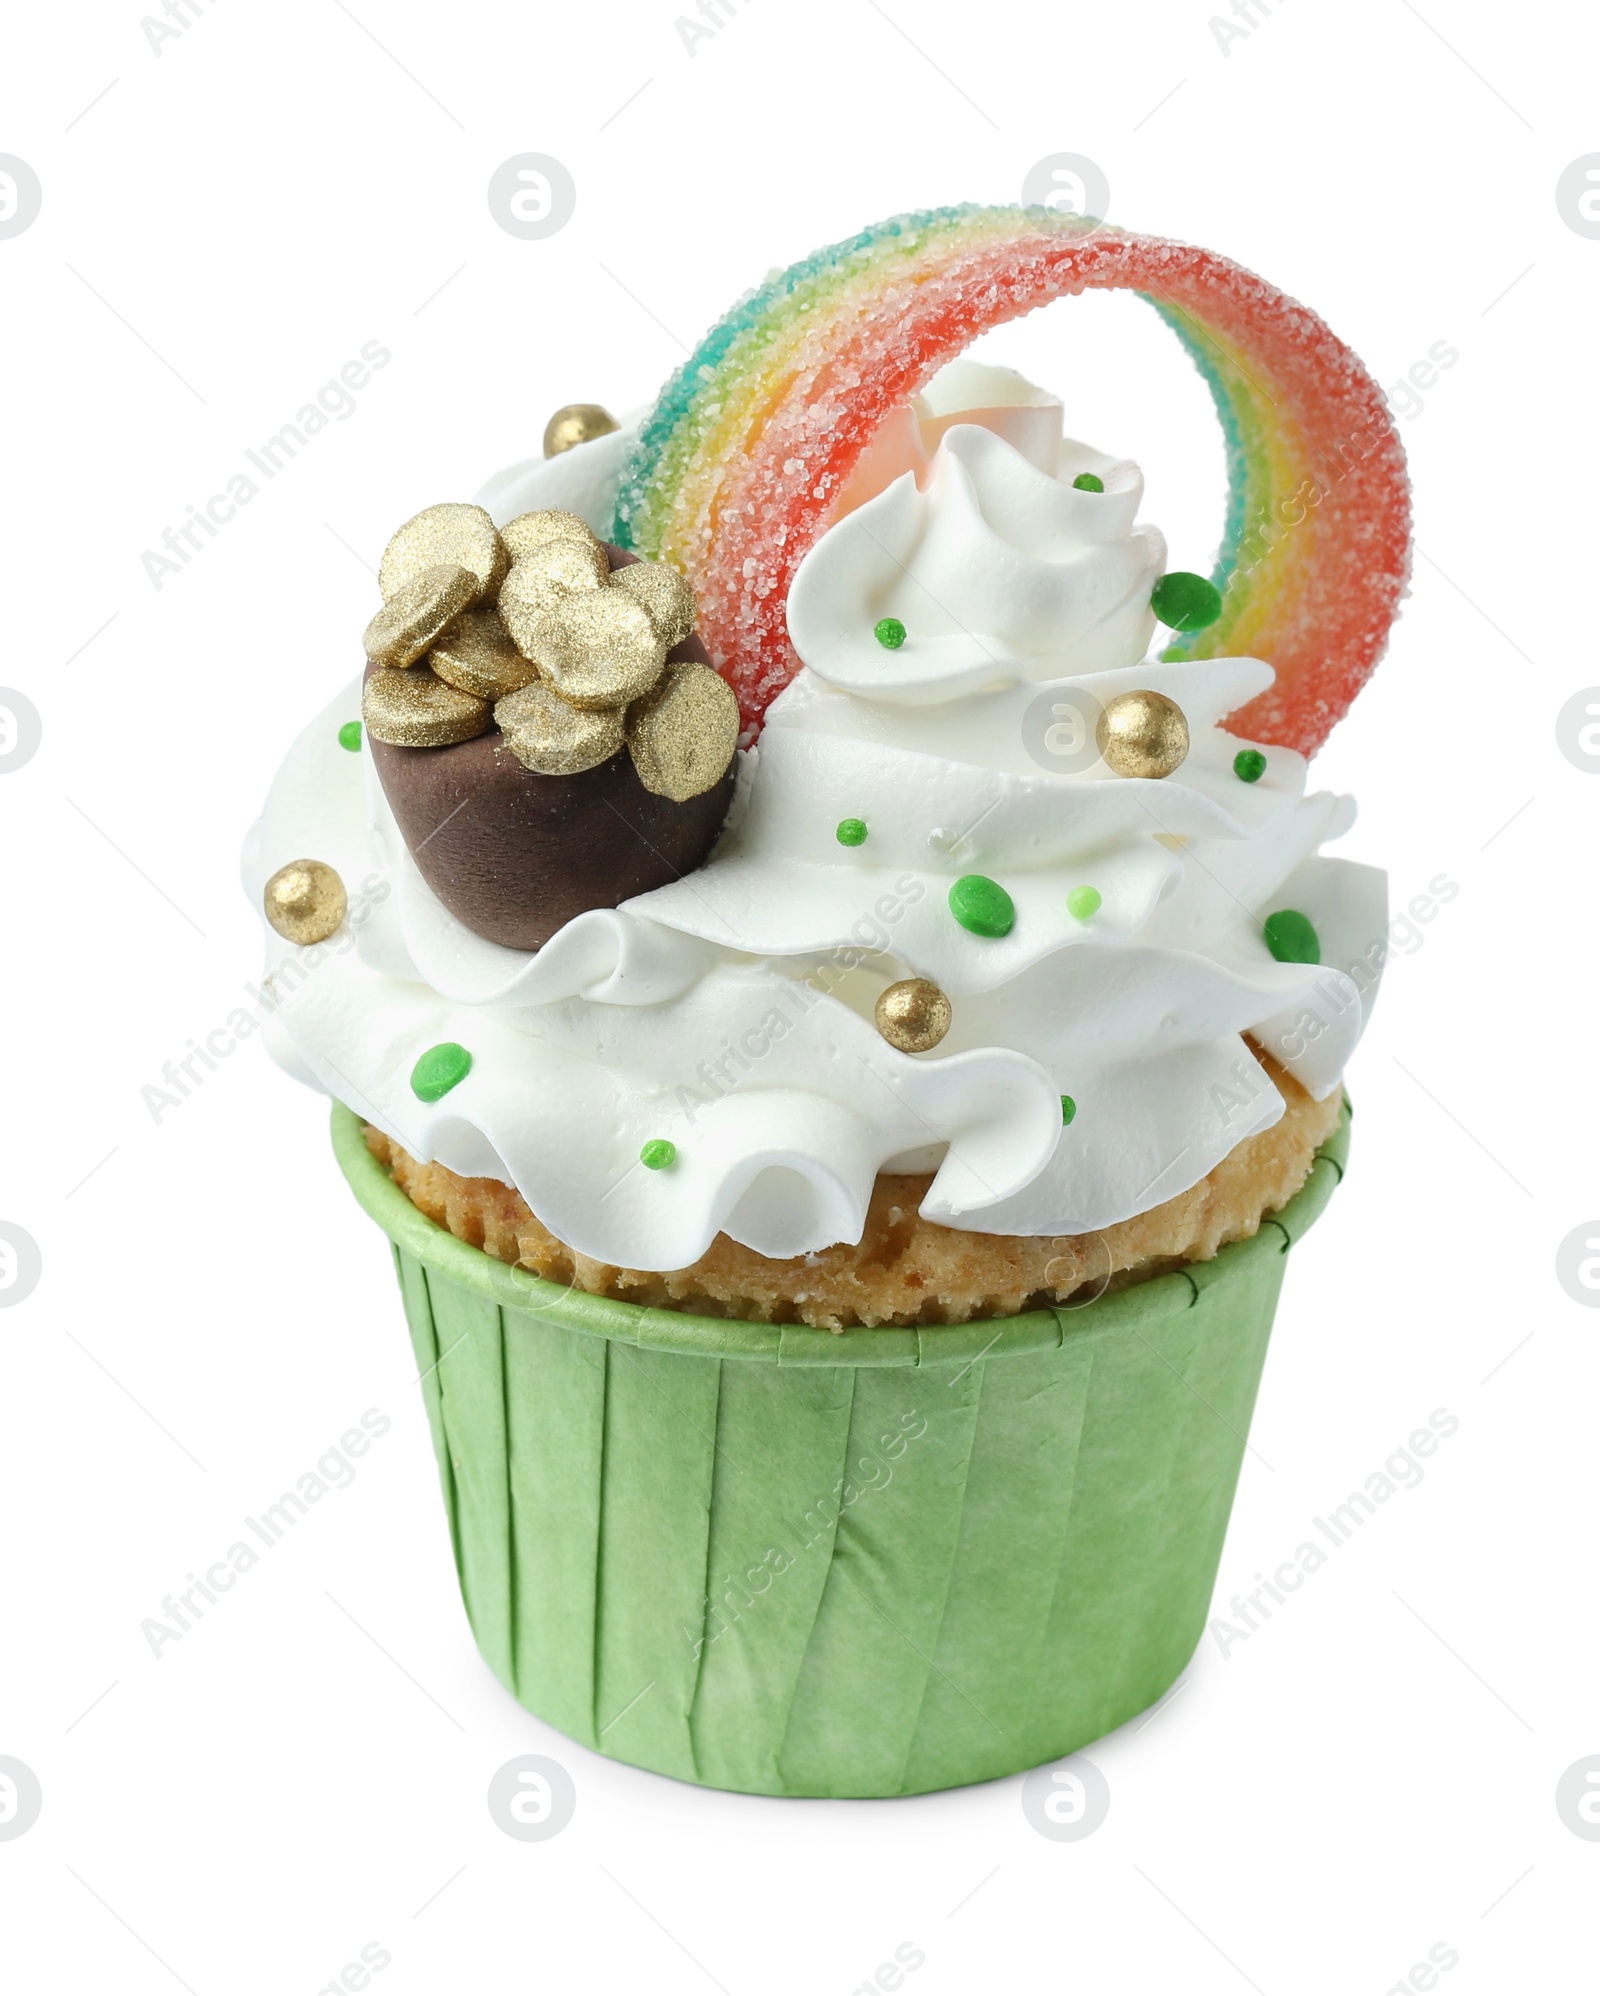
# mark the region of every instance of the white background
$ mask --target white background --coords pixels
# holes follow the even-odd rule
[[[0,1212],[41,1244],[39,1289],[0,1318],[1,1746],[41,1778],[39,1822],[0,1850],[0,1959],[10,1989],[316,1993],[370,1941],[390,1952],[380,1994],[545,1987],[847,1996],[905,1941],[926,1955],[907,1989],[1382,1993],[1444,1941],[1447,1994],[1591,1986],[1599,1851],[1557,1816],[1557,1777],[1600,1746],[1593,1566],[1598,1317],[1562,1293],[1556,1248],[1594,1213],[1594,829],[1600,782],[1558,753],[1556,712],[1600,673],[1592,652],[1595,242],[1562,223],[1556,178],[1600,142],[1593,106],[1599,38],[1570,12],[1395,0],[1262,2],[1224,54],[1203,0],[1127,8],[748,0],[688,54],[668,0],[562,7],[202,0],[155,53],[136,4],[16,10],[0,92],[0,145],[40,175],[42,215],[0,248],[5,395],[5,681],[42,710],[44,747],[0,784],[6,863],[5,1115]],[[1113,1798],[1105,1826],[1081,1843],[1047,1842],[1023,1818],[1018,1780],[901,1803],[779,1803],[700,1791],[592,1757],[518,1709],[479,1662],[459,1607],[433,1462],[385,1244],[335,1175],[321,1105],[248,1046],[157,1125],[139,1091],[233,1008],[259,964],[258,919],[237,890],[236,850],[288,738],[351,672],[384,538],[404,516],[532,450],[557,403],[646,401],[700,330],[769,269],[896,209],[1017,197],[1030,166],[1063,150],[1102,164],[1114,221],[1215,246],[1309,301],[1389,385],[1443,340],[1460,354],[1402,426],[1417,482],[1418,572],[1389,656],[1316,768],[1363,803],[1347,854],[1388,865],[1397,907],[1444,873],[1460,892],[1395,960],[1350,1083],[1359,1109],[1349,1181],[1293,1262],[1219,1581],[1219,1613],[1440,1407],[1460,1430],[1270,1622],[1223,1654],[1208,1636],[1170,1704],[1091,1749]],[[1065,394],[1069,431],[1139,458],[1176,567],[1207,568],[1220,522],[1221,464],[1205,394],[1172,340],[1136,300],[1063,303],[990,346]],[[139,1628],[369,1406],[394,1422],[359,1471],[182,1640],[154,1659]],[[140,558],[371,339],[394,356],[329,430],[158,592]],[[577,1785],[576,1818],[551,1842],[513,1843],[486,1812],[490,1774],[523,1751],[555,1755]],[[497,228],[484,193],[498,163],[530,149],[564,160],[579,188],[575,219],[542,243]]]

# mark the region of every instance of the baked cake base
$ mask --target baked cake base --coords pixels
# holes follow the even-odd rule
[[[1339,1124],[1340,1092],[1319,1104],[1269,1058],[1262,1056],[1287,1108],[1275,1127],[1243,1141],[1196,1185],[1151,1210],[1092,1234],[1073,1236],[1008,1236],[955,1230],[924,1220],[917,1213],[931,1176],[883,1174],[877,1179],[862,1239],[789,1259],[770,1259],[720,1234],[699,1261],[665,1274],[620,1267],[577,1254],[545,1229],[515,1189],[491,1178],[464,1178],[435,1163],[421,1163],[376,1129],[366,1128],[367,1145],[416,1207],[456,1238],[553,1282],[621,1301],[761,1322],[796,1323],[837,1331],[855,1327],[953,1324],[1091,1296],[1216,1254],[1223,1244],[1256,1234],[1263,1218],[1285,1206],[1306,1179],[1316,1150]]]

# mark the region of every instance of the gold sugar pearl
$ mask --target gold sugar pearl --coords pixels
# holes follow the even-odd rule
[[[458,565],[441,565],[426,569],[391,598],[369,622],[362,639],[368,658],[385,667],[406,668],[424,655],[444,630],[476,599],[479,584],[472,572]]]
[[[475,598],[495,591],[506,574],[510,559],[489,514],[480,506],[462,503],[444,503],[427,508],[405,523],[390,539],[379,564],[379,590],[386,604],[426,571],[442,564],[467,569],[476,578]]]
[[[298,859],[278,869],[266,883],[263,893],[263,909],[270,926],[281,936],[298,945],[307,946],[322,942],[336,932],[345,918],[347,897],[340,875],[333,867],[314,859]]]
[[[696,621],[696,603],[690,584],[675,570],[659,561],[641,561],[612,571],[609,586],[625,591],[643,604],[668,648],[676,647],[691,635]]]
[[[681,803],[712,788],[725,773],[736,749],[739,729],[738,702],[725,681],[711,668],[690,661],[669,663],[654,691],[634,707],[628,716],[627,739],[636,772],[646,790]]]
[[[569,540],[597,547],[601,543],[582,519],[572,512],[560,509],[545,509],[520,515],[500,530],[500,538],[513,565],[525,560],[539,549],[556,540]]]
[[[481,700],[496,701],[527,685],[537,675],[537,668],[516,649],[494,608],[465,611],[444,633],[429,652],[426,664],[445,684]]]
[[[391,745],[418,748],[442,747],[474,738],[488,731],[492,724],[491,703],[445,683],[426,666],[407,670],[387,669],[372,674],[363,688],[362,715],[369,737]]]
[[[920,978],[909,978],[890,985],[880,995],[874,1008],[874,1022],[883,1039],[904,1053],[922,1053],[930,1050],[944,1040],[952,1021],[952,1007],[947,995],[933,982]]]
[[[554,776],[577,774],[609,760],[623,747],[623,719],[619,710],[585,712],[571,706],[542,681],[536,681],[497,703],[494,716],[516,758],[534,772]]]
[[[536,658],[536,632],[539,622],[571,596],[596,594],[604,588],[610,573],[607,551],[598,542],[561,538],[542,543],[514,565],[500,592],[497,608],[511,639],[526,656]]]
[[[603,406],[590,403],[572,403],[559,408],[548,421],[543,438],[543,452],[547,460],[577,446],[618,430],[618,423]]]
[[[519,646],[533,659],[563,699],[576,707],[591,710],[624,706],[648,693],[660,677],[668,648],[641,602],[622,591],[608,590],[567,594],[551,609],[528,618],[522,628],[512,627]]]
[[[1187,723],[1181,708],[1165,695],[1143,689],[1122,695],[1107,704],[1097,723],[1096,740],[1103,759],[1114,773],[1123,777],[1158,779],[1166,777],[1184,762],[1190,747]]]

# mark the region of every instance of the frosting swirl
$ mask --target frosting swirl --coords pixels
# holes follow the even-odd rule
[[[902,706],[947,701],[980,689],[1104,670],[1141,657],[1156,626],[1149,599],[1166,561],[1165,539],[1154,527],[1135,524],[1144,484],[1138,467],[1062,437],[1060,403],[1040,397],[968,412],[984,421],[957,420],[913,407],[862,467],[845,496],[846,511],[799,565],[787,603],[788,630],[799,656],[819,679],[868,699]],[[989,402],[1027,387],[1001,370],[957,362],[962,389]],[[887,651],[873,633],[886,617],[897,620],[908,634],[902,646]],[[897,472],[883,490],[871,492],[880,477]]]

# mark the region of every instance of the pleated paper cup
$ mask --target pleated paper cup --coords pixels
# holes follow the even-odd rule
[[[641,1767],[718,1788],[785,1796],[889,1797],[984,1781],[1058,1759],[1156,1702],[1185,1666],[1204,1627],[1289,1247],[1313,1223],[1343,1173],[1349,1108],[1290,1206],[1213,1259],[1088,1303],[949,1327],[830,1332],[716,1319],[601,1299],[549,1284],[460,1242],[416,1210],[366,1148],[358,1118],[335,1108],[334,1147],[358,1200],[391,1239],[438,1460],[462,1594],[482,1654],[524,1706],[583,1745]]]

